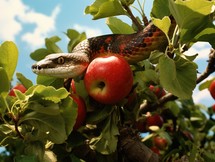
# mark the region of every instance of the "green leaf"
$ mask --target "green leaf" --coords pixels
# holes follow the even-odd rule
[[[69,97],[67,97],[67,98],[63,100],[59,106],[60,106],[61,114],[62,118],[63,117],[65,125],[65,128],[67,136],[70,136],[68,135],[72,132],[73,128],[74,124],[75,126],[77,116],[78,114],[78,107],[76,103]]]
[[[19,156],[15,156],[15,160],[14,158],[15,162],[38,162],[38,160],[35,155],[21,155]]]
[[[135,0],[120,0],[121,4],[124,6],[129,6],[134,3]]]
[[[8,93],[10,88],[10,84],[7,73],[6,74],[5,68],[4,70],[1,66],[0,69],[0,75],[1,79],[0,90],[0,94],[5,98],[6,97]]]
[[[52,86],[56,88],[58,88],[62,87],[64,83],[64,79],[60,78],[53,77],[49,76],[45,76],[39,75],[37,77],[37,84],[39,84],[47,86]]]
[[[86,39],[86,34],[85,32],[81,33],[77,32],[77,31],[72,29],[68,29],[66,34],[70,40],[68,44],[68,52],[72,52],[73,49],[77,44]]]
[[[28,90],[26,91],[26,95],[30,95],[29,100],[33,101],[38,99],[38,98],[43,100],[55,102],[53,103],[59,103],[61,100],[66,98],[69,94],[65,88],[63,88],[55,89],[54,87],[50,86],[46,87],[42,85],[38,85],[33,87],[32,87]]]
[[[142,78],[141,77],[142,81],[148,82],[153,81],[154,83],[158,83],[159,82],[159,78],[158,75],[155,70],[149,69],[142,72],[142,74],[143,77]]]
[[[50,103],[47,105],[43,105],[38,102],[30,102],[28,106],[27,105],[27,109],[31,109],[32,110],[43,114],[52,115],[59,115],[60,113],[60,109],[58,104],[54,103]]]
[[[45,41],[46,48],[53,53],[62,53],[62,51],[56,44],[57,42],[61,40],[58,36],[54,36],[50,38],[46,38]]]
[[[3,43],[0,47],[0,67],[3,67],[5,70],[8,76],[8,80],[11,81],[12,78],[17,65],[18,57],[18,50],[16,46],[13,42],[7,41]]]
[[[208,89],[211,83],[214,79],[214,78],[210,80],[208,80],[204,82],[199,85],[199,90],[201,91],[205,89]]]
[[[85,14],[91,14],[93,17],[93,19],[98,19],[112,16],[121,15],[125,15],[126,13],[122,6],[118,0],[97,0],[91,5],[86,7],[85,12]]]
[[[33,155],[38,159],[36,160],[43,161],[45,150],[45,145],[42,141],[38,141],[38,140],[36,141],[32,141],[26,144],[27,146],[25,148],[25,154],[27,155],[31,155],[29,156]]]
[[[113,110],[114,109],[109,106],[104,106],[103,108],[99,109],[97,109],[91,113],[90,112],[87,116],[87,123],[92,124],[96,124],[107,118],[107,117],[111,115],[111,113]]]
[[[30,56],[33,60],[38,61],[42,60],[44,57],[52,53],[52,51],[44,48],[39,48],[41,49],[38,49],[31,53]]]
[[[108,155],[115,152],[117,148],[117,144],[118,140],[117,136],[119,135],[119,131],[117,126],[118,122],[118,118],[116,112],[114,111],[107,119],[104,127],[100,135],[100,136],[92,138],[90,141],[90,145],[91,149],[95,150],[102,154],[107,155]]]
[[[203,155],[203,159],[208,162],[214,162],[215,161],[215,157],[214,153],[208,152],[209,151],[204,151]]]
[[[182,0],[178,0],[174,1],[173,0],[169,1],[170,10],[178,25],[179,25],[180,33],[180,37],[183,43],[184,42],[193,41],[193,40],[197,41],[196,39],[192,39],[202,31],[208,27],[210,27],[212,23],[212,19],[210,17],[214,3],[213,1],[199,0],[198,1],[194,0],[185,0],[187,1]]]
[[[213,48],[215,48],[215,44],[214,40],[215,36],[215,25],[211,23],[212,24],[209,24],[207,28],[204,29],[199,33],[195,36],[194,41],[202,41],[209,42]]]
[[[194,63],[179,56],[177,56],[174,60],[165,55],[166,56],[161,57],[159,61],[159,65],[160,79],[161,85],[168,91],[172,93],[182,99],[188,99],[192,96],[192,92],[196,85],[196,77],[197,79],[196,72],[197,67]]]
[[[33,86],[33,84],[31,80],[27,79],[24,75],[20,73],[16,73],[17,78],[24,86],[24,87],[28,89],[29,87]]]
[[[180,109],[177,103],[173,101],[170,101],[166,103],[165,106],[165,107],[169,109],[176,118],[180,112]]]
[[[171,24],[171,21],[169,17],[167,16],[163,17],[162,19],[158,19],[154,18],[152,20],[154,25],[158,27],[158,28],[164,32],[168,39],[168,32],[170,28]]]
[[[106,23],[112,32],[112,33],[117,34],[130,34],[135,32],[132,27],[127,24],[121,20],[115,17],[109,17],[108,19],[107,17]]]
[[[152,64],[157,64],[159,62],[159,58],[164,55],[164,53],[156,50],[154,51],[152,51],[150,55],[149,60]]]
[[[57,144],[63,143],[67,138],[67,136],[65,128],[65,123],[63,117],[60,115],[49,115],[37,112],[32,112],[28,113],[19,120],[19,125],[24,124],[22,123],[30,125],[41,134],[44,136],[40,138],[43,139],[47,139]]]
[[[170,12],[169,8],[168,3],[169,0],[154,0],[153,5],[151,12],[151,17],[162,19],[164,16],[169,16],[170,14]]]

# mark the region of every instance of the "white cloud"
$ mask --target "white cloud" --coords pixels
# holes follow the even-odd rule
[[[193,98],[193,99],[195,103],[199,103],[203,104],[207,106],[210,106],[212,104],[213,98],[212,98],[208,89],[205,89],[201,91],[194,91]]]
[[[100,35],[102,35],[102,31],[98,28],[92,28],[87,26],[83,26],[78,24],[75,24],[73,27],[74,29],[80,32],[86,32],[87,36],[88,37],[92,37]]]
[[[22,0],[1,0],[0,3],[0,9],[1,13],[0,20],[0,40],[10,40],[15,41],[16,36],[23,30],[25,24],[26,25],[31,24],[35,25],[35,27],[32,32],[23,33],[21,37],[22,40],[28,44],[33,48],[39,47],[40,46],[44,43],[44,39],[48,34],[49,33],[55,30],[55,21],[57,16],[60,11],[60,7],[56,6],[53,10],[50,16],[34,11],[33,9],[23,3]]]
[[[211,47],[209,43],[205,42],[198,42],[194,44],[189,50],[184,53],[187,55],[193,55],[198,54],[197,58],[195,59],[208,59],[208,55],[210,52]]]

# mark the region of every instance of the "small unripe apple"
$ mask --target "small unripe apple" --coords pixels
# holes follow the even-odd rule
[[[78,106],[78,110],[77,114],[78,113],[75,124],[73,128],[75,130],[76,130],[81,127],[84,123],[86,118],[86,106],[84,100],[79,96],[75,94],[72,94],[70,95],[74,101],[77,105]]]
[[[150,85],[149,88],[157,97],[158,99],[164,96],[166,93],[163,88],[158,86]]]
[[[153,126],[157,126],[161,128],[164,122],[162,116],[161,116],[158,114],[154,114],[154,115],[147,117],[146,121],[147,125],[147,127]]]
[[[84,77],[84,83],[87,91],[90,96],[95,100],[101,103],[106,104],[115,104],[121,101],[128,95],[132,88],[133,84],[133,74],[129,64],[127,62],[122,56],[116,55],[107,55],[109,56],[104,56],[95,58],[89,65],[86,71],[86,73]]]
[[[215,99],[215,80],[214,80],[210,83],[209,90],[209,91],[212,97]]]
[[[13,87],[10,91],[8,95],[11,96],[16,96],[14,90],[14,89],[18,90],[23,93],[25,93],[26,89],[27,90],[24,86],[25,85],[19,84],[17,84],[17,85]]]
[[[165,150],[168,145],[168,143],[166,139],[162,137],[158,136],[157,136],[153,138],[154,145],[161,150]]]

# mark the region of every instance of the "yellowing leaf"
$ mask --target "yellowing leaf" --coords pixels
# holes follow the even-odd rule
[[[3,67],[5,70],[8,76],[9,81],[11,81],[12,78],[17,65],[18,57],[18,50],[16,46],[13,42],[7,41],[3,43],[0,47],[0,67]]]
[[[168,16],[163,17],[162,19],[158,19],[154,18],[152,20],[155,26],[156,26],[165,33],[165,34],[168,38],[168,32],[171,25],[171,21]]]

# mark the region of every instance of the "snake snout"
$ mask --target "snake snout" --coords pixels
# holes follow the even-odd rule
[[[33,66],[32,64],[32,69],[35,70],[41,70],[43,68],[39,65],[35,64]]]

